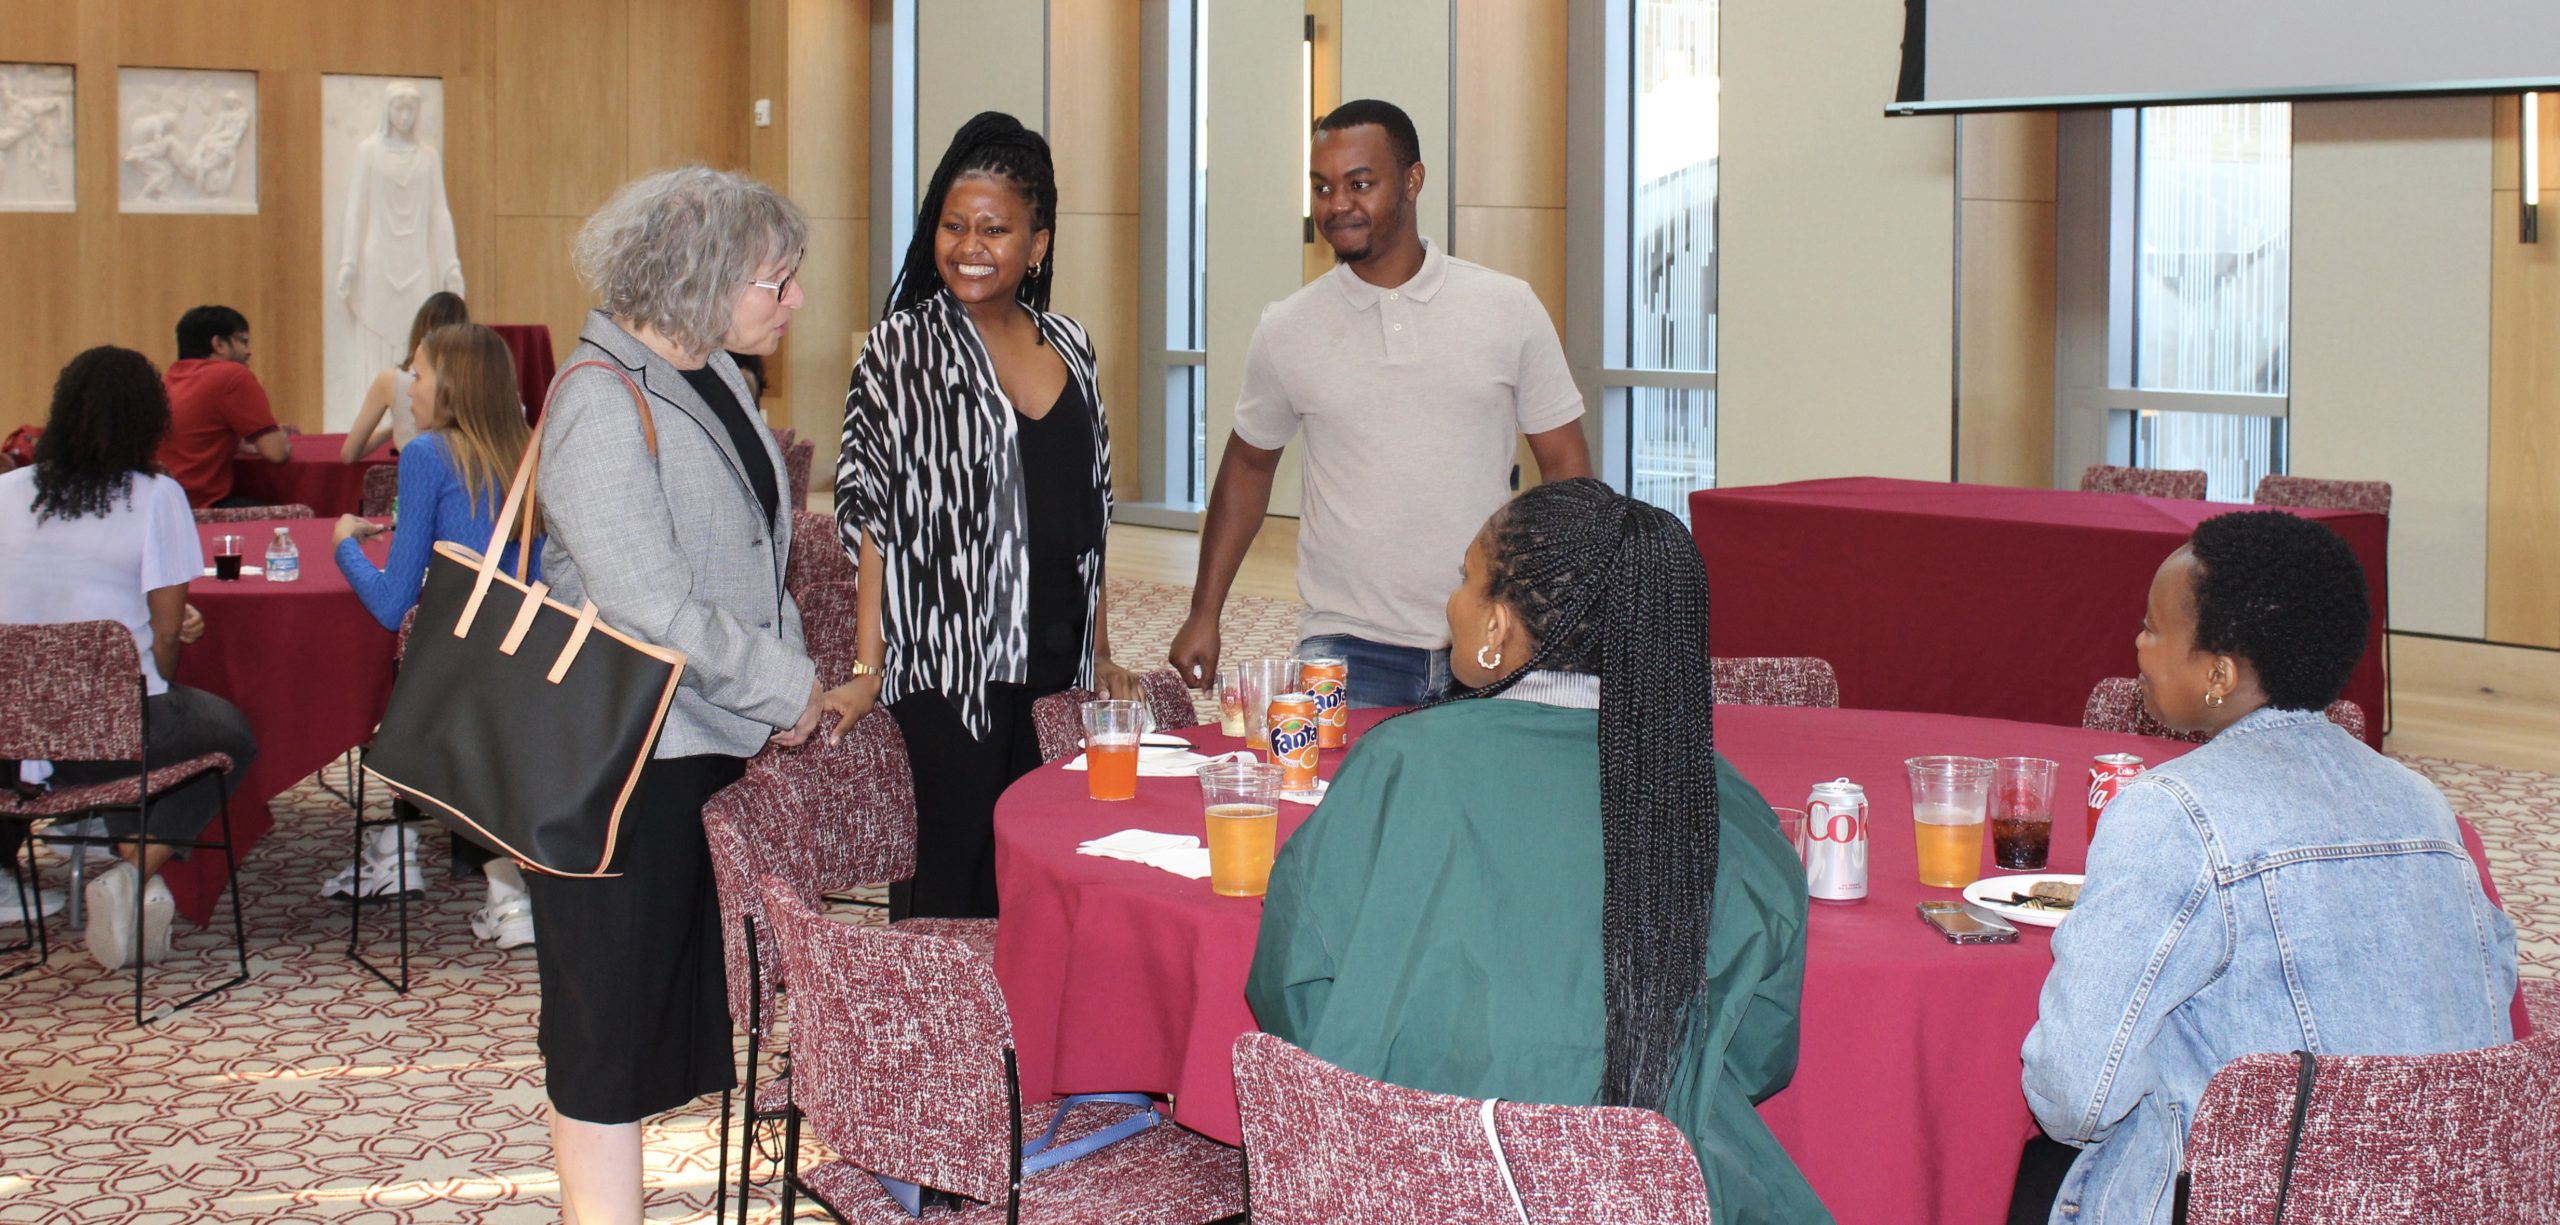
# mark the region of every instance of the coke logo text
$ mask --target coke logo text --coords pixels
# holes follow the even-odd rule
[[[1868,837],[1867,815],[1863,807],[1837,809],[1816,803],[1806,818],[1809,840],[1844,843],[1865,841]]]

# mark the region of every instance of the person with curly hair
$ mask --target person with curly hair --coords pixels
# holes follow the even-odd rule
[[[237,708],[218,696],[171,683],[181,646],[202,635],[203,622],[185,602],[187,584],[201,573],[201,550],[185,489],[158,469],[154,458],[170,428],[171,412],[160,374],[136,351],[102,345],[79,354],[60,372],[34,466],[0,474],[0,623],[19,625],[114,620],[132,630],[146,690],[147,753],[155,761],[180,761],[207,753],[226,753],[234,764],[220,785],[211,774],[199,776],[151,804],[148,847],[129,841],[116,847],[120,863],[92,879],[86,889],[88,949],[109,970],[168,956],[174,902],[159,870],[180,851],[162,840],[190,841],[216,816],[229,781],[257,755],[250,727]],[[134,762],[14,763],[13,779],[65,786],[105,782],[133,775]],[[137,814],[116,811],[107,815],[107,834],[129,838],[142,830]],[[135,931],[135,891],[142,892],[140,931]]]
[[[2222,1065],[2245,1053],[2426,1054],[2479,1048],[2511,1041],[2510,1005],[2518,979],[2513,925],[2488,899],[2447,801],[2430,782],[2373,750],[2323,717],[2363,653],[2370,614],[2365,574],[2348,545],[2325,525],[2284,512],[2255,510],[2210,518],[2157,569],[2136,646],[2146,709],[2172,729],[2210,733],[2210,741],[2130,782],[2107,808],[2087,856],[2087,880],[2069,922],[2057,929],[2038,1022],[2024,1045],[2023,1088],[2045,1132],[2078,1150],[2049,1219],[2083,1225],[2168,1222],[2186,1129],[2207,1083]]]
[[[1445,603],[1457,694],[1376,726],[1350,750],[1321,807],[1284,845],[1271,876],[1246,995],[1262,1027],[1343,1068],[1403,1086],[1442,1093],[1563,1104],[1629,1105],[1665,1113],[1693,1142],[1716,1221],[1824,1222],[1830,1218],[1753,1107],[1788,1084],[1796,1063],[1808,903],[1803,867],[1763,798],[1714,749],[1706,573],[1687,529],[1668,513],[1581,477],[1536,487],[1493,514],[1465,551],[1461,586]]]

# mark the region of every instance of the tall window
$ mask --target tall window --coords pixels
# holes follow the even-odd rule
[[[1148,332],[1141,350],[1141,436],[1137,453],[1145,499],[1160,512],[1195,512],[1206,499],[1205,275],[1208,144],[1206,130],[1206,25],[1201,12],[1205,0],[1172,0],[1146,8],[1151,22],[1161,17],[1162,28],[1148,30],[1149,46],[1161,49],[1161,63],[1147,81],[1148,188],[1153,203],[1145,212],[1141,319]],[[1149,513],[1132,506],[1133,519]]]
[[[2260,477],[2283,470],[2288,392],[2290,240],[2290,106],[2279,103],[2146,108],[2136,113],[2131,318],[2119,323],[2129,336],[2132,389],[2211,396],[2211,404],[2183,410],[2171,399],[2123,411],[2131,417],[2117,433],[2131,463],[2146,467],[2204,469],[2215,501],[2248,501]]]
[[[1687,517],[1687,494],[1715,483],[1715,366],[1717,346],[1718,0],[1614,0],[1609,17],[1618,40],[1612,54],[1625,75],[1623,102],[1613,99],[1611,168],[1607,364],[1603,371],[1604,467],[1612,481],[1632,495]]]

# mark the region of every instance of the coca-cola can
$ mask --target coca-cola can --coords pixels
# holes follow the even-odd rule
[[[1806,869],[1809,896],[1817,901],[1854,902],[1867,896],[1869,885],[1869,806],[1863,787],[1845,778],[1814,785],[1806,803]]]
[[[2140,756],[2129,753],[2097,754],[2092,761],[2086,804],[2088,831],[2092,839],[2102,810],[2120,791],[2125,782],[2145,772],[2145,762]]]

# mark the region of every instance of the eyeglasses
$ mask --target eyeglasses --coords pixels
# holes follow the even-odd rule
[[[780,302],[796,279],[797,271],[796,267],[776,281],[767,281],[750,279],[747,284],[772,291],[776,302]]]

